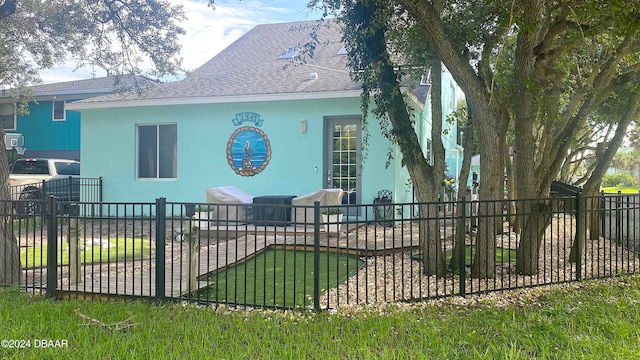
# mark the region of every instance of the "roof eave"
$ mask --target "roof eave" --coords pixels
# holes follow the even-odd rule
[[[37,91],[33,93],[33,97],[58,96],[69,95],[73,96],[74,95],[84,96],[82,95],[92,96],[96,96],[99,94],[109,94],[115,91],[111,88],[102,88],[98,89],[62,90],[44,91]]]
[[[60,96],[69,97],[83,98],[92,97],[109,94],[113,92],[113,89],[103,88],[99,89],[91,89],[69,90],[56,90],[38,91],[34,91],[31,95],[32,98],[36,100],[50,99],[54,97]],[[13,99],[17,98],[22,94],[14,92],[12,93],[0,94],[0,99]]]
[[[402,91],[407,95],[410,101],[411,101],[419,107],[420,107],[420,110],[424,110],[426,105],[426,103],[421,100],[410,88],[406,87],[402,87]]]
[[[256,102],[299,100],[317,100],[322,99],[353,98],[360,97],[362,90],[343,90],[341,91],[313,92],[295,93],[267,94],[200,97],[174,98],[142,99],[129,100],[125,99],[95,102],[73,102],[66,105],[66,110],[83,110],[96,109],[119,108],[160,106],[177,105],[212,104],[233,103]]]

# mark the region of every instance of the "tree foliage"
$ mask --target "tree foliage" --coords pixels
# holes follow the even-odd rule
[[[5,0],[0,7],[0,60],[4,64],[0,71],[0,85],[3,90],[20,89],[39,81],[38,71],[72,59],[78,67],[91,66],[105,70],[109,75],[126,74],[143,74],[158,78],[168,75],[175,75],[179,72],[181,59],[177,55],[180,50],[178,36],[185,31],[178,25],[185,17],[182,7],[173,5],[164,0],[56,0],[50,1],[28,0]]]
[[[92,66],[103,69],[110,75],[132,74],[152,76],[158,78],[179,73],[180,65],[178,36],[185,31],[178,25],[184,18],[183,8],[164,0],[5,0],[0,3],[0,91],[28,95],[27,87],[40,81],[38,71],[72,59],[79,67]],[[2,218],[0,225],[0,285],[15,285],[19,283],[21,270],[18,247],[11,231],[4,229],[10,219]],[[0,156],[0,176],[5,180],[0,187],[0,198],[5,215],[11,212],[10,203],[9,168],[8,156]],[[5,149],[4,130],[0,128],[0,147]]]
[[[605,187],[629,186],[634,186],[638,183],[631,175],[627,173],[620,172],[618,173],[607,174],[603,177],[602,186]]]

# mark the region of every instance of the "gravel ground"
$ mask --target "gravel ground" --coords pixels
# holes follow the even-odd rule
[[[346,282],[324,293],[320,303],[322,308],[335,308],[364,303],[376,305],[416,299],[441,297],[459,294],[459,275],[449,275],[443,278],[422,275],[420,262],[410,258],[417,252],[404,252],[390,255],[362,259],[367,263]],[[538,273],[532,276],[517,275],[514,262],[497,267],[494,279],[472,279],[469,268],[467,268],[464,288],[466,293],[482,293],[494,290],[573,281],[576,277],[575,264],[568,261],[571,244],[568,239],[572,239],[575,229],[574,220],[568,215],[555,216],[547,231],[542,247]],[[582,278],[586,279],[618,274],[624,268],[625,272],[640,271],[640,260],[636,254],[608,240],[601,238],[597,240],[587,240],[585,246],[586,252],[582,265]],[[518,244],[518,236],[511,232],[506,232],[496,237],[497,245],[504,248],[516,249]]]

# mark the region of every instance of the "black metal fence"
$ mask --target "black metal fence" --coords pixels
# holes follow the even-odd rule
[[[11,199],[15,200],[12,205],[13,211],[19,215],[33,215],[47,210],[45,206],[45,200],[51,197],[58,199],[63,206],[57,211],[65,213],[76,209],[67,205],[76,203],[82,200],[88,202],[94,202],[98,203],[102,201],[102,178],[83,178],[68,176],[70,177],[59,178],[26,184],[11,186]]]
[[[50,297],[73,298],[183,300],[239,306],[322,309],[352,304],[373,304],[479,293],[605,277],[637,272],[640,267],[639,247],[640,195],[608,195],[585,197],[573,197],[491,202],[410,203],[328,206],[298,206],[283,204],[212,204],[167,202],[163,197],[152,203],[116,203],[72,202],[77,211],[59,213],[62,202],[54,198],[33,201],[55,211],[16,217],[8,203],[0,208],[8,210],[1,216],[8,220],[2,231],[5,249],[0,255],[3,285],[17,285],[30,291],[44,291]],[[19,267],[11,265],[12,256],[19,256]],[[8,241],[17,246],[12,253]]]

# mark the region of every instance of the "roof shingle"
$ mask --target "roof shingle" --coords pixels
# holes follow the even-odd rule
[[[184,99],[302,93],[311,93],[345,91],[359,91],[362,87],[350,78],[347,63],[347,56],[337,54],[342,47],[342,29],[336,21],[304,21],[300,22],[259,25],[255,27],[195,71],[183,80],[159,85],[152,88],[140,95],[127,96],[127,101],[130,105],[137,100]],[[278,59],[281,54],[294,47],[300,47],[311,41],[311,31],[317,26],[317,37],[319,42],[312,57],[307,57],[304,62],[297,60]],[[122,100],[122,94],[114,94],[86,99],[76,103],[96,103]]]
[[[141,93],[113,94],[89,98],[69,104],[69,109],[103,108],[125,106],[147,106],[181,104],[280,100],[287,99],[310,99],[348,97],[358,97],[361,93],[361,84],[351,80],[346,54],[341,53],[343,28],[336,20],[306,21],[258,25],[193,72],[183,80],[154,86]],[[306,56],[294,59],[280,59],[281,55],[292,48],[301,48],[312,40],[313,30],[318,42],[311,56]],[[418,101],[424,104],[431,86],[423,86],[407,79],[405,86],[409,87]]]

